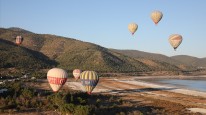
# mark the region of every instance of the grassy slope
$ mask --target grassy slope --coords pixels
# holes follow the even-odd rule
[[[43,34],[35,34],[31,32],[28,32],[24,30],[22,31],[14,29],[5,29],[1,28],[0,31],[0,37],[10,41],[13,42],[16,35],[21,35],[24,37],[24,41],[22,45],[22,47],[26,47],[26,48],[41,52],[50,58],[55,60],[60,63],[59,64],[58,66],[66,69],[72,70],[75,68],[79,68],[85,70],[107,71],[108,72],[124,72],[134,71],[167,70],[176,70],[185,69],[185,67],[179,67],[179,65],[172,64],[166,61],[157,60],[140,56],[140,57],[129,56],[120,52],[117,52],[94,44],[73,39],[53,35]],[[156,54],[152,55],[151,53],[151,57],[155,57]]]
[[[57,63],[51,60],[46,56],[43,54],[39,52],[28,49],[24,47],[19,46],[15,44],[12,42],[4,40],[0,38],[0,56],[1,54],[0,63],[0,68],[9,68],[16,67],[22,69],[20,68],[29,69],[37,69],[46,68],[51,66],[57,64]]]

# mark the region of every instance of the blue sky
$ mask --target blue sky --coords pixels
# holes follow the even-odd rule
[[[19,27],[36,33],[45,34],[53,34],[61,36],[68,37],[97,44],[107,48],[122,49],[129,49],[162,54],[169,56],[178,55],[188,55],[202,58],[206,56],[206,0],[133,0],[93,0],[28,0],[0,0],[0,27],[6,28],[11,27]],[[183,42],[175,52],[167,40],[171,34],[181,34],[183,37]],[[156,27],[150,17],[150,13],[155,10],[160,10],[164,15],[161,21]],[[128,30],[128,24],[132,22],[138,23],[138,29],[133,37]]]

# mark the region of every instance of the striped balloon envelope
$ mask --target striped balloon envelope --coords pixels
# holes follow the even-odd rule
[[[77,80],[80,78],[81,70],[79,69],[74,69],[73,71],[73,75],[76,81]]]
[[[54,92],[58,92],[65,83],[67,81],[68,75],[66,71],[62,69],[58,68],[52,68],[54,69],[50,69],[47,74],[47,78],[49,83],[51,87]]]
[[[16,44],[19,45],[23,42],[23,37],[21,36],[16,36]]]
[[[86,88],[84,89],[88,92],[87,93],[91,95],[91,93],[96,86],[99,80],[99,78],[96,72],[94,71],[85,71],[81,73],[80,78],[82,85]]]
[[[177,34],[173,34],[169,36],[169,41],[170,45],[175,49],[173,50],[176,50],[180,44],[181,44],[183,39],[181,35]]]

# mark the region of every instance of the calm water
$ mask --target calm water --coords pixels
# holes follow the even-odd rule
[[[158,79],[154,81],[153,79],[153,82],[167,84],[178,86],[185,88],[190,89],[201,91],[202,91],[206,92],[206,79],[202,79],[188,80],[172,79]]]

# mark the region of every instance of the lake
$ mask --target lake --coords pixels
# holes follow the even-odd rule
[[[203,78],[199,79],[190,79],[186,80],[184,79],[185,80],[179,79],[160,79],[146,80],[147,81],[151,81],[155,83],[166,84],[167,84],[180,87],[183,88],[195,90],[200,91],[206,92],[206,78],[203,79]]]

